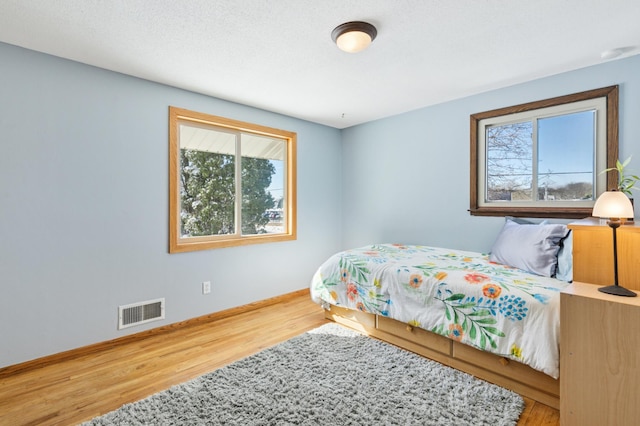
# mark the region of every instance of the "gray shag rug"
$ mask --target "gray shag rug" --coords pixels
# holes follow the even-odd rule
[[[362,335],[337,324],[330,323],[183,384],[171,388],[87,422],[82,425],[346,425],[515,425],[524,407],[524,400],[515,393],[396,347]]]

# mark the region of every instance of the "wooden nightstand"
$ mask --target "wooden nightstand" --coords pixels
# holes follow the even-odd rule
[[[596,426],[637,425],[640,421],[640,297],[624,297],[605,294],[597,290],[599,286],[581,283],[574,283],[561,293],[560,314],[561,333],[560,364],[560,409],[561,425]]]
[[[613,242],[612,229],[605,223],[596,218],[589,218],[568,224],[573,234],[573,281],[604,285],[612,285],[614,281]],[[622,225],[617,229],[619,285],[634,290],[640,290],[640,224],[635,223]]]

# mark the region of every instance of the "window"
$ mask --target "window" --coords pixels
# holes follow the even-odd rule
[[[602,170],[614,166],[618,155],[618,86],[604,88],[471,115],[471,127],[470,214],[484,216],[512,216],[578,218],[590,216],[596,197],[609,188],[616,188],[616,177],[613,173],[601,174]]]
[[[295,133],[177,108],[169,107],[170,178],[169,249],[171,253],[296,239],[296,137]]]

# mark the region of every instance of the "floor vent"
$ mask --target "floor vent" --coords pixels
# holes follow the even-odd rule
[[[160,320],[165,318],[165,298],[158,299],[126,305],[119,306],[119,312],[118,329],[121,329],[153,321]]]

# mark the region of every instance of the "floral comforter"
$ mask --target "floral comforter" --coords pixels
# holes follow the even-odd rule
[[[378,244],[337,253],[319,267],[311,282],[311,297],[317,303],[327,303],[389,317],[425,329],[486,351],[522,362],[555,378],[559,377],[559,293],[568,283],[559,280],[533,275],[524,271],[489,261],[486,254],[431,247],[394,244]]]

